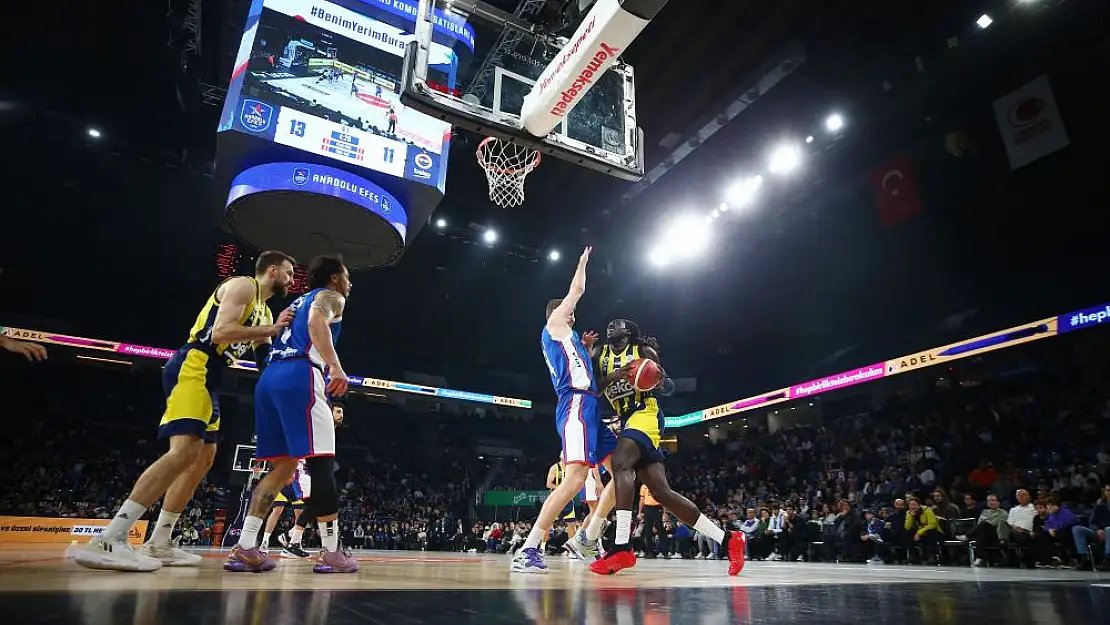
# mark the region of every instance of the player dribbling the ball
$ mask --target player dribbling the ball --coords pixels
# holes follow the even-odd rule
[[[726,532],[703,515],[691,501],[671,489],[665,474],[664,456],[659,448],[663,425],[663,415],[655,395],[659,387],[644,390],[627,378],[615,380],[601,391],[618,416],[623,426],[611,463],[613,482],[616,486],[616,533],[614,549],[603,558],[590,565],[591,571],[600,574],[611,574],[636,565],[636,558],[630,546],[632,513],[637,500],[636,479],[640,479],[660,503],[686,524],[723,546],[729,558],[729,575],[738,575],[744,564],[744,537],[738,532]],[[622,370],[627,374],[629,365],[643,358],[659,363],[658,343],[654,339],[641,337],[637,324],[625,319],[616,319],[608,324],[605,345],[592,349],[595,369],[602,376],[608,377]],[[588,527],[586,533],[581,533],[573,539],[580,550],[596,552],[597,535],[591,535]],[[667,381],[664,375],[659,375],[660,388]],[[633,371],[638,372],[642,368],[633,366]]]

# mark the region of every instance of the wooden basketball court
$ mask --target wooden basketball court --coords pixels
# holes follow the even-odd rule
[[[548,575],[511,575],[508,556],[448,553],[394,552],[358,552],[362,571],[347,575],[312,574],[311,561],[283,560],[275,571],[263,574],[231,574],[220,568],[226,552],[206,549],[200,568],[167,568],[155,573],[124,573],[85,570],[66,558],[65,550],[53,547],[38,549],[0,549],[0,611],[4,623],[21,624],[41,623],[198,625],[204,623],[449,623],[453,625],[498,622],[589,625],[649,623],[653,625],[759,623],[965,623],[990,618],[1009,623],[1101,623],[1110,612],[1110,576],[1075,571],[759,562],[749,563],[739,578],[728,578],[724,562],[693,560],[642,560],[636,568],[608,578],[591,574],[583,563],[553,556]]]

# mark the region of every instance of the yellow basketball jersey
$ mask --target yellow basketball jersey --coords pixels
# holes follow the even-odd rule
[[[208,362],[229,364],[236,359],[243,359],[252,347],[252,343],[212,344],[211,339],[212,330],[220,304],[218,294],[220,287],[232,278],[223,280],[213,291],[202,308],[190,330],[186,348],[192,347],[200,349],[212,356],[218,356],[222,358],[211,358]],[[255,286],[255,296],[252,302],[244,311],[239,321],[240,325],[250,327],[273,324],[272,313],[262,296],[262,285],[254,278],[250,278]]]
[[[650,392],[637,391],[627,379],[618,379],[608,386],[603,393],[605,397],[619,416],[623,418],[646,407],[647,399],[652,396]],[[618,352],[606,343],[602,348],[599,359],[601,377],[607,376],[634,360],[641,358],[639,346],[632,344],[627,345],[624,350]]]

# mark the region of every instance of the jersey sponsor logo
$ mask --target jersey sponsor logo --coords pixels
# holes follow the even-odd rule
[[[266,103],[251,99],[244,99],[240,119],[243,126],[248,130],[255,132],[263,132],[267,130],[272,122],[273,114],[273,107]]]
[[[606,398],[612,401],[616,401],[622,399],[635,395],[635,389],[629,381],[624,379],[618,379],[608,386],[605,390],[604,394]]]

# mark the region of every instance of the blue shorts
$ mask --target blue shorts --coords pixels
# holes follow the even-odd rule
[[[264,370],[255,388],[255,422],[257,441],[256,458],[270,460],[284,457],[301,458],[335,455],[335,429],[331,410],[326,398],[323,371],[306,358],[274,362]]]
[[[616,449],[616,438],[609,429],[602,424],[597,415],[597,398],[590,394],[573,392],[560,396],[556,410],[555,425],[562,441],[562,458],[565,464],[585,464],[592,467],[602,462]]]

